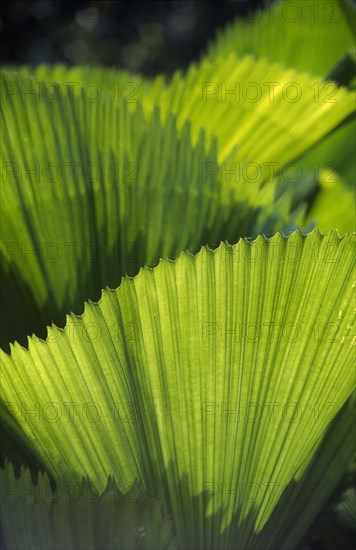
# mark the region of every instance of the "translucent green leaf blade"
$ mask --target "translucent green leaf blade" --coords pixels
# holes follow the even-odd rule
[[[118,111],[113,103],[105,101],[93,104],[65,95],[57,103],[31,96],[24,100],[20,93],[9,98],[2,106],[4,121],[2,160],[5,177],[3,184],[4,198],[1,202],[2,226],[2,280],[3,302],[7,305],[6,330],[2,340],[3,344],[31,333],[43,334],[43,327],[52,321],[59,323],[70,309],[79,313],[86,298],[98,299],[101,289],[107,285],[116,287],[125,273],[135,274],[141,265],[154,263],[162,255],[175,255],[187,246],[196,251],[204,240],[214,241],[221,230],[224,237],[227,230],[222,228],[232,208],[242,215],[234,220],[243,225],[246,218],[243,202],[227,193],[224,199],[216,178],[211,176],[204,192],[201,172],[206,163],[216,165],[216,152],[206,152],[203,137],[197,147],[192,147],[187,125],[183,139],[178,138],[173,118],[163,130],[157,112],[147,124],[139,110],[130,116],[125,105]],[[33,86],[34,82],[12,77],[3,81],[10,84]],[[183,216],[181,229],[177,231],[176,219],[182,215],[182,211],[196,222],[195,229]],[[236,230],[230,221],[231,239]],[[165,227],[163,243],[161,237],[163,223]],[[39,130],[46,122],[46,133]],[[182,208],[189,199],[189,209]],[[170,206],[170,216],[163,213]]]
[[[296,160],[353,114],[355,97],[354,93],[338,86],[332,82],[324,82],[303,72],[284,68],[279,64],[254,59],[250,55],[239,59],[233,53],[223,57],[203,60],[198,66],[192,65],[184,76],[177,72],[166,88],[161,80],[146,96],[143,105],[146,112],[150,112],[154,104],[159,104],[165,115],[171,112],[177,113],[177,124],[180,129],[188,118],[192,121],[192,137],[195,142],[201,128],[205,129],[208,141],[214,136],[218,137],[220,163],[231,157],[241,163],[257,163],[257,167],[261,172],[259,180],[268,180],[272,174],[279,171],[288,163]],[[231,165],[226,167],[231,170]]]
[[[330,424],[354,389],[352,324],[353,262],[354,244],[351,235],[340,238],[335,231],[324,236],[315,231],[305,237],[297,232],[287,238],[280,235],[268,240],[261,237],[250,243],[243,241],[232,247],[223,244],[213,252],[203,248],[195,258],[185,253],[176,262],[162,261],[155,270],[144,269],[134,280],[125,279],[117,291],[106,290],[98,304],[89,303],[82,318],[69,316],[65,330],[49,329],[47,342],[30,341],[29,350],[14,346],[10,357],[2,352],[2,399],[20,425],[19,437],[28,437],[52,476],[76,480],[87,474],[102,491],[108,475],[114,475],[122,491],[137,477],[146,489],[157,493],[172,513],[179,543],[184,548],[229,548],[232,532],[235,540],[256,542],[288,484],[307,469]],[[241,488],[248,489],[253,482],[259,489],[253,499],[236,497]],[[271,486],[275,487],[275,499],[269,499]]]
[[[271,4],[270,8],[252,15],[245,20],[237,20],[218,33],[216,41],[211,44],[208,53],[210,57],[218,55],[226,55],[233,51],[238,55],[252,54],[258,58],[265,57],[271,62],[278,61],[286,67],[294,67],[298,70],[325,77],[346,51],[354,45],[353,34],[348,25],[348,19],[344,13],[339,0],[333,0],[326,2],[322,0],[297,0],[292,2],[288,0],[282,0]],[[356,12],[350,3],[350,11]]]
[[[163,126],[156,108],[146,120],[140,105],[131,113],[128,104],[119,105],[105,97],[97,102],[88,102],[85,98],[73,96],[65,88],[58,101],[52,101],[43,82],[23,78],[13,73],[4,73],[2,86],[18,92],[6,95],[2,103],[3,131],[1,162],[3,173],[3,199],[1,203],[1,254],[2,301],[4,309],[1,343],[4,348],[16,339],[25,344],[27,334],[44,335],[45,325],[54,322],[62,327],[67,311],[81,313],[84,299],[99,299],[101,289],[107,286],[116,287],[125,273],[134,275],[143,264],[153,265],[163,256],[175,257],[186,248],[195,253],[203,243],[215,244],[224,239],[235,242],[242,234],[253,238],[260,232],[270,235],[291,225],[299,227],[303,223],[304,211],[292,208],[287,189],[282,197],[275,200],[276,184],[272,181],[262,189],[260,179],[246,182],[246,177],[225,181],[223,167],[218,162],[215,142],[207,149],[203,131],[199,132],[196,145],[192,146],[190,126],[187,122],[177,130],[175,116],[167,115]],[[22,87],[38,90],[35,94],[22,95]]]

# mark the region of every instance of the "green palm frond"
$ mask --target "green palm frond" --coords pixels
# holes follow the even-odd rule
[[[247,183],[242,176],[238,182],[225,181],[223,168],[218,162],[216,140],[207,148],[203,129],[194,146],[191,140],[191,124],[186,122],[178,135],[175,115],[169,115],[163,127],[158,107],[147,120],[139,103],[132,112],[125,103],[119,107],[107,98],[95,103],[86,102],[82,97],[72,97],[68,89],[58,101],[53,102],[44,94],[46,84],[5,73],[2,84],[21,86],[40,86],[40,102],[35,94],[25,98],[19,93],[9,96],[2,106],[3,127],[2,156],[4,197],[1,203],[2,229],[1,242],[3,261],[0,268],[5,284],[2,289],[5,325],[1,339],[3,346],[16,339],[25,344],[28,333],[43,336],[44,327],[51,322],[62,324],[67,311],[81,313],[84,301],[89,298],[97,300],[104,286],[116,287],[124,274],[135,275],[142,264],[154,265],[162,256],[175,257],[186,248],[195,253],[203,243],[216,244],[222,238],[233,242],[243,235],[253,237],[260,233],[271,235],[276,231],[303,225],[305,214],[303,198],[293,206],[291,190],[286,188],[282,196],[277,196],[276,179],[261,188],[259,181]]]
[[[124,491],[137,478],[150,494],[157,494],[172,515],[181,548],[229,548],[233,537],[245,549],[266,526],[281,496],[293,479],[305,475],[312,462],[317,473],[322,466],[324,454],[317,452],[328,427],[350,396],[354,386],[351,295],[354,242],[351,236],[324,235],[315,231],[305,237],[297,232],[287,238],[278,234],[270,240],[260,237],[250,243],[243,240],[233,247],[221,244],[214,252],[204,248],[196,257],[184,253],[176,262],[162,261],[155,270],[143,269],[135,279],[124,279],[117,291],[105,290],[99,303],[87,303],[82,317],[68,316],[65,331],[52,327],[45,342],[30,338],[28,351],[15,343],[10,356],[2,352],[2,398],[9,414],[3,414],[5,423],[10,422],[19,440],[27,438],[51,476],[77,483],[84,474],[103,492],[109,475],[115,476],[119,490]],[[255,498],[238,499],[236,491],[252,482],[257,489]],[[270,487],[275,487],[274,500],[269,498]],[[353,449],[348,441],[346,451],[351,456]]]
[[[234,22],[218,33],[216,40],[209,45],[208,56],[212,58],[217,55],[228,55],[233,52],[240,56],[250,54],[258,58],[265,58],[272,62],[277,61],[283,64],[285,68],[294,67],[300,71],[319,76],[327,76],[344,55],[346,51],[351,50],[354,57],[354,30],[348,25],[355,14],[355,8],[349,0],[343,2],[347,9],[346,15],[341,0],[331,0],[327,2],[323,0],[282,0],[272,3],[269,8],[249,16],[247,20],[239,19]]]

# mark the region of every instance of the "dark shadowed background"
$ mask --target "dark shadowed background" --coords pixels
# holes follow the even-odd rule
[[[152,75],[163,72],[169,74],[178,68],[184,68],[193,60],[198,59],[208,42],[214,38],[216,30],[239,15],[245,16],[268,4],[271,0],[178,1],[174,0],[152,1],[132,1],[106,0],[95,1],[77,0],[35,0],[29,1],[9,0],[0,6],[0,32],[1,36],[0,59],[2,64],[25,64],[36,65],[42,63],[91,64],[124,68],[147,75]]]

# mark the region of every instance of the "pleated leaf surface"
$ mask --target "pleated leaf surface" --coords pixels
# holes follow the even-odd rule
[[[287,238],[278,234],[270,240],[260,237],[250,243],[243,239],[233,246],[222,244],[214,251],[204,248],[194,257],[186,253],[174,262],[163,259],[155,269],[144,269],[133,279],[125,278],[117,291],[106,289],[98,303],[87,303],[83,317],[68,316],[66,329],[49,328],[46,342],[30,338],[28,351],[15,343],[10,355],[1,353],[1,399],[7,408],[3,414],[5,425],[11,412],[17,437],[31,442],[50,476],[78,481],[85,474],[103,491],[109,474],[114,476],[122,492],[137,478],[151,494],[157,494],[173,516],[179,545],[184,548],[230,548],[232,533],[244,549],[266,525],[285,489],[296,476],[300,479],[316,456],[328,428],[354,389],[352,322],[353,264],[354,243],[351,235],[340,238],[336,231],[323,236],[316,230],[305,236],[297,231]],[[275,498],[271,500],[269,490],[273,485]]]

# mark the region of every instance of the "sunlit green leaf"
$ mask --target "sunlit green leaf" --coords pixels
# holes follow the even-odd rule
[[[229,548],[237,539],[242,548],[253,548],[289,484],[307,474],[309,468],[326,471],[325,484],[333,473],[323,461],[324,454],[316,452],[331,423],[354,389],[352,325],[353,263],[354,244],[351,235],[341,238],[334,232],[324,236],[315,231],[305,237],[296,231],[288,239],[278,234],[270,240],[260,237],[251,243],[242,240],[233,247],[222,244],[213,252],[205,248],[195,257],[185,253],[175,262],[163,260],[155,270],[143,269],[135,279],[124,279],[117,291],[106,289],[99,303],[87,303],[83,317],[68,316],[65,330],[49,328],[46,342],[29,339],[29,351],[16,344],[9,355],[1,353],[2,402],[7,405],[2,418],[6,425],[9,411],[17,423],[12,425],[19,439],[28,440],[51,476],[75,482],[86,474],[102,492],[108,475],[114,475],[120,490],[125,491],[136,478],[150,494],[156,494],[171,513],[181,548]],[[314,506],[301,523],[305,528],[318,511]],[[303,534],[302,529],[294,534],[294,542]],[[338,445],[327,452],[342,452]],[[269,497],[273,486],[274,498]]]

